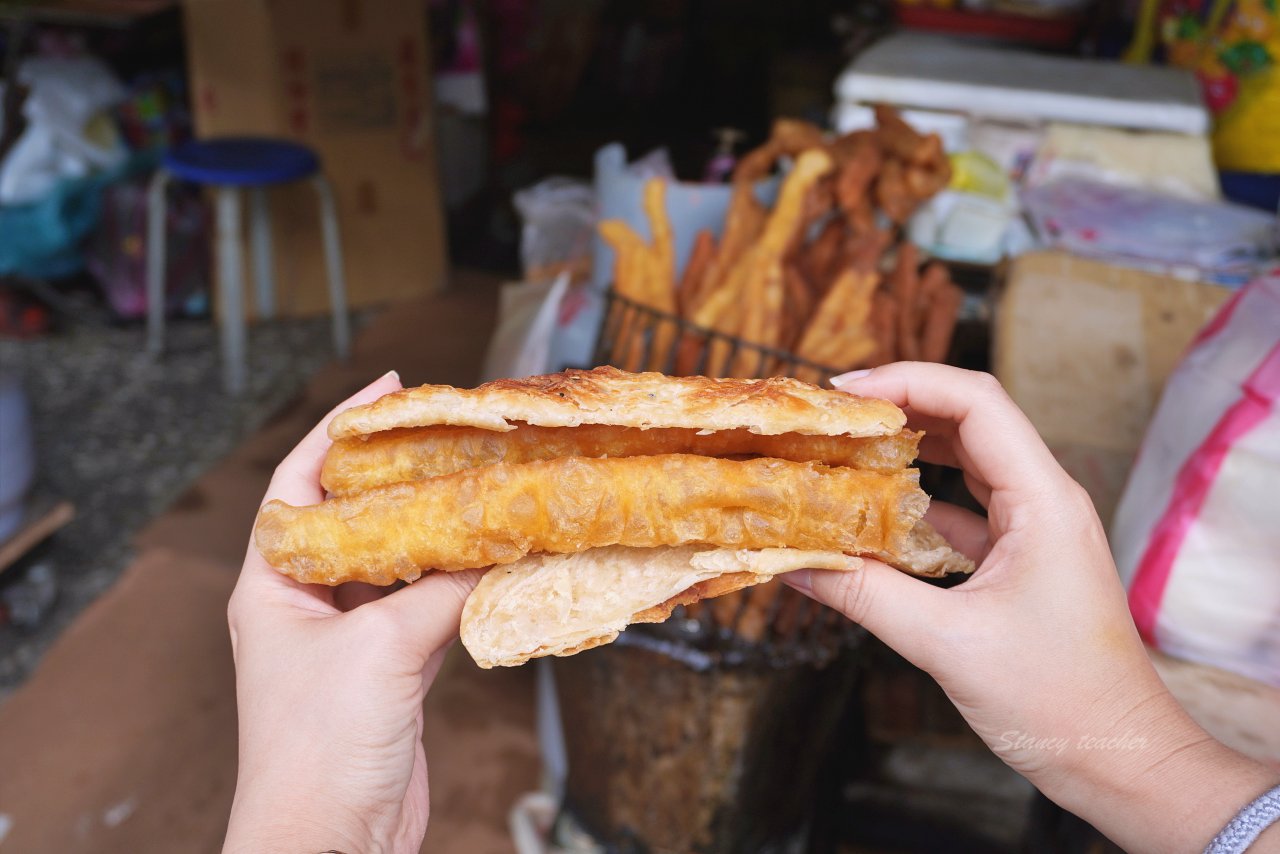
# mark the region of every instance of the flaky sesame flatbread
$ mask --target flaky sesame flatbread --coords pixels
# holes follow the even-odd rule
[[[863,437],[896,435],[905,426],[905,414],[891,402],[822,389],[787,377],[754,380],[671,377],[657,373],[630,374],[607,366],[589,371],[571,371],[519,380],[502,379],[470,389],[431,385],[402,390],[339,414],[330,424],[329,436],[338,440],[400,428],[442,425],[475,427],[497,431],[515,430],[518,422],[544,427],[573,427],[587,423],[643,428],[683,428],[712,431],[742,429],[762,435],[790,434]]]
[[[612,642],[628,624],[665,621],[675,607],[768,581],[779,574],[805,568],[845,571],[856,569],[862,561],[839,552],[777,548],[754,550],[693,546],[653,549],[612,546],[569,555],[535,555],[487,571],[465,604],[461,626],[461,642],[481,668],[520,665],[534,657],[571,654]]]

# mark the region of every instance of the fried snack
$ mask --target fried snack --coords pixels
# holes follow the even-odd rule
[[[650,286],[643,278],[642,260],[649,250],[648,246],[640,235],[625,222],[620,220],[606,220],[599,223],[598,230],[601,236],[615,252],[615,287],[624,296],[637,302],[648,304],[645,298]]]
[[[888,229],[873,228],[856,233],[846,244],[841,270],[851,268],[863,271],[878,271],[882,257],[893,243],[893,233]]]
[[[918,251],[914,244],[905,241],[898,249],[898,255],[891,281],[891,290],[898,307],[897,332],[897,347],[900,358],[911,361],[920,360],[919,343],[919,299],[920,279],[918,271]]]
[[[893,108],[880,103],[874,107],[878,143],[889,155],[908,164],[929,164],[941,148],[941,140],[936,134],[922,135],[903,120],[899,112]]]
[[[427,385],[393,392],[371,403],[345,410],[333,419],[327,432],[334,441],[397,428],[441,425],[470,426],[500,432],[515,430],[518,422],[547,427],[570,427],[585,424],[609,424],[642,428],[679,427],[701,430],[744,429],[763,436],[790,433],[809,435],[887,436],[897,434],[905,425],[905,415],[891,402],[817,388],[788,378],[752,380],[713,379],[706,377],[671,377],[654,373],[627,374],[609,366],[586,371],[573,370],[523,379],[499,379],[472,389]]]
[[[714,236],[709,230],[703,229],[697,233],[680,285],[678,297],[681,313],[687,316],[698,303],[708,279],[708,273],[716,257],[716,244]]]
[[[800,224],[793,236],[791,244],[787,249],[788,255],[792,256],[801,249],[812,234],[829,219],[835,207],[834,185],[829,174],[815,182],[806,195]]]
[[[776,205],[769,217],[757,248],[763,257],[782,259],[803,222],[805,205],[810,193],[820,180],[831,172],[834,164],[830,156],[823,150],[809,150],[801,154],[784,182]]]
[[[758,238],[765,225],[767,214],[755,196],[753,188],[749,184],[742,183],[734,185],[720,249],[708,270],[702,297],[694,307],[693,320],[704,327],[714,327],[732,305],[732,290],[725,287],[728,278],[736,268],[742,256]]]
[[[519,463],[575,456],[613,458],[665,454],[695,454],[714,457],[760,456],[891,473],[913,464],[920,435],[907,429],[893,436],[852,438],[846,436],[758,435],[742,429],[710,432],[677,428],[641,429],[602,425],[586,425],[570,428],[525,426],[503,433],[468,427],[429,427],[392,430],[335,442],[330,448],[321,473],[321,483],[332,496],[350,495],[378,486],[423,479],[502,462]]]
[[[815,239],[799,254],[798,263],[802,263],[807,271],[807,280],[811,287],[812,296],[820,298],[834,278],[835,272],[846,236],[846,229],[843,219],[834,216],[823,228]],[[809,312],[805,312],[806,319]]]
[[[480,667],[514,666],[545,655],[568,655],[613,641],[629,623],[664,621],[675,607],[767,581],[781,573],[807,568],[847,571],[856,569],[862,561],[839,552],[790,549],[738,550],[699,546],[653,549],[611,546],[568,555],[533,555],[487,572],[466,602],[461,621],[461,641]]]
[[[651,289],[649,282],[653,275],[653,259],[649,246],[628,224],[619,220],[605,220],[598,225],[600,236],[615,250],[614,285],[619,294],[639,304],[650,305],[648,295]],[[643,345],[643,333],[646,323],[642,314],[629,306],[625,309],[614,339],[610,361],[626,370],[639,370]]]
[[[782,313],[782,326],[777,345],[783,348],[793,348],[806,322],[813,310],[814,302],[814,289],[801,269],[793,263],[788,263],[784,269],[785,298]]]
[[[906,171],[906,185],[909,191],[917,199],[917,205],[928,199],[945,188],[950,183],[952,176],[952,167],[939,142],[935,159],[927,164],[909,166]]]
[[[897,360],[897,319],[898,307],[896,302],[890,294],[880,291],[874,295],[871,315],[869,323],[878,348],[868,361],[868,366],[877,367]]]
[[[740,302],[746,321],[736,330],[729,324],[715,327],[726,333],[735,332],[746,341],[772,347],[776,338],[784,285],[782,267],[786,255],[803,223],[804,206],[810,190],[833,168],[830,156],[820,149],[811,149],[801,154],[784,182],[777,202],[758,242],[743,256],[730,281],[739,280],[738,293],[743,296]],[[743,352],[730,368],[732,374],[751,377],[765,367],[757,354]]]
[[[674,238],[672,227],[666,211],[666,181],[654,178],[646,182],[644,189],[644,206],[653,238],[653,245],[650,251],[651,273],[646,304],[668,315],[675,315],[677,308]],[[660,370],[668,367],[678,330],[674,323],[664,318],[657,318],[648,350],[647,364],[636,363],[635,369]]]
[[[706,328],[726,330],[739,289],[729,281],[737,272],[739,281],[742,279],[739,264],[743,256],[756,241],[764,227],[767,215],[763,207],[756,198],[751,184],[739,183],[734,186],[720,248],[708,269],[702,293],[690,316],[695,323]]]
[[[413,580],[429,569],[451,571],[510,563],[532,552],[571,553],[608,545],[651,547],[701,543],[751,549],[787,547],[861,553],[894,553],[926,510],[929,501],[918,485],[918,472],[910,469],[890,474],[765,458],[741,461],[677,454],[614,459],[568,458],[517,464],[502,463],[411,483],[391,485],[301,508],[272,500],[260,510],[255,530],[256,546],[268,563],[302,583],[337,584],[355,580],[384,585],[399,579]]]
[[[875,353],[876,345],[867,324],[879,276],[876,272],[849,269],[837,280],[819,306],[797,346],[797,354],[807,360],[841,369],[853,367]]]
[[[741,156],[735,166],[731,176],[732,182],[736,185],[755,183],[770,175],[778,158],[783,152],[776,140],[771,138],[761,145]]]
[[[906,183],[906,171],[901,161],[891,159],[886,161],[876,182],[874,194],[876,203],[884,214],[896,225],[904,225],[921,201],[912,194]]]
[[[922,360],[933,362],[944,362],[949,352],[960,308],[963,301],[963,291],[958,287],[949,283],[934,296],[929,306],[923,325],[920,348]]]
[[[872,554],[876,558],[912,575],[937,578],[952,574],[970,574],[976,570],[974,562],[967,557],[955,551],[946,540],[928,523],[922,520],[915,525],[907,536],[898,542],[894,550]]]
[[[850,226],[857,233],[868,230],[874,226],[874,212],[872,207],[871,188],[876,177],[883,167],[884,160],[874,132],[864,131],[847,135],[839,139],[833,149],[838,165],[838,170],[834,185],[836,203],[844,213]]]
[[[650,282],[647,304],[664,311],[674,312],[676,307],[675,288],[675,256],[673,231],[666,209],[666,181],[652,177],[645,184],[643,194],[643,204],[653,237],[651,250],[657,265],[658,278]]]
[[[778,347],[783,315],[785,292],[785,275],[781,261],[768,265],[758,276],[753,277],[753,291],[748,293],[743,303],[743,324],[736,330],[739,337],[746,341],[771,349]],[[747,378],[768,375],[772,359],[761,352],[744,349],[739,351],[729,372],[730,376]]]

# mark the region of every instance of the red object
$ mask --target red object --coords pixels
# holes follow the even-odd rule
[[[1213,76],[1202,70],[1195,73],[1200,81],[1207,105],[1215,115],[1222,113],[1235,101],[1239,90],[1239,82],[1235,75],[1228,73],[1223,75]]]
[[[1085,19],[1082,15],[1036,16],[997,12],[979,12],[935,8],[924,5],[905,5],[900,3],[895,6],[898,21],[903,27],[1001,39],[1021,43],[1060,49],[1068,49],[1074,46]]]
[[[51,311],[28,294],[5,287],[0,287],[0,337],[12,337],[20,339],[28,339],[36,337],[49,331],[52,325]]]

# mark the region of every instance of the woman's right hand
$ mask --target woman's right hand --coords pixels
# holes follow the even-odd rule
[[[991,376],[939,365],[903,362],[836,379],[836,387],[858,395],[889,399],[905,409],[911,427],[926,430],[920,458],[961,469],[971,493],[987,509],[988,517],[936,502],[927,517],[950,542],[980,564],[976,574],[957,587],[942,590],[871,560],[855,573],[805,571],[785,577],[789,584],[847,615],[936,679],[979,736],[1001,758],[1059,804],[1085,818],[1127,850],[1198,851],[1244,806],[1276,782],[1270,771],[1214,741],[1187,716],[1154,672],[1133,624],[1101,523],[1086,492],[1063,471],[1026,417]]]

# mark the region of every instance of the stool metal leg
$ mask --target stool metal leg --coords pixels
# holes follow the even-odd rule
[[[157,169],[150,180],[147,197],[146,272],[147,304],[147,351],[153,355],[158,355],[163,351],[166,302],[165,270],[166,266],[167,210],[166,191],[170,175],[163,169]]]
[[[331,186],[323,175],[317,175],[313,181],[319,200],[333,324],[334,343],[339,358],[345,360],[350,353],[350,328],[347,307],[342,252],[336,206]]]
[[[218,281],[224,385],[229,394],[240,394],[246,387],[246,371],[245,321],[243,284],[243,264],[241,243],[240,191],[232,187],[219,187],[216,192],[217,222]]]
[[[273,319],[276,313],[271,224],[267,193],[264,188],[254,188],[249,191],[253,268],[258,314],[263,319]]]

